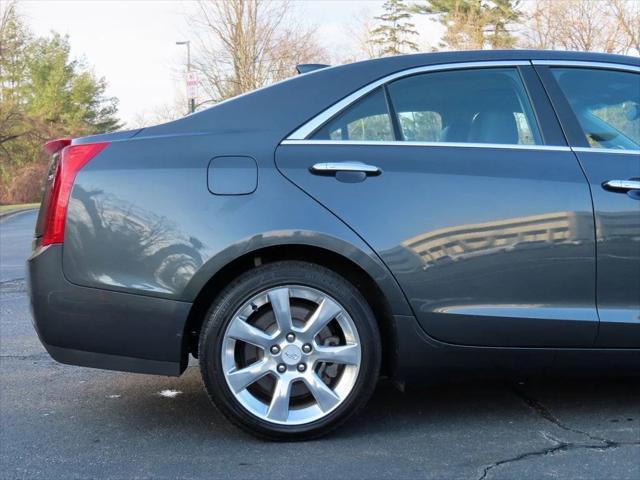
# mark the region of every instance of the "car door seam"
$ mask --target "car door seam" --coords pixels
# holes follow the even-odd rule
[[[589,194],[592,212],[592,217],[594,233],[594,301],[596,316],[598,320],[595,335],[593,340],[592,347],[596,347],[600,331],[601,325],[601,321],[598,303],[598,238],[596,216],[596,211],[592,187],[587,174],[581,161],[574,148],[575,148],[571,143],[562,119],[558,113],[556,106],[544,80],[540,74],[535,63],[532,61],[531,63],[535,72],[550,103],[553,112],[561,129],[563,135],[581,171],[586,182]]]
[[[379,255],[377,251],[352,227],[344,220],[317,198],[298,185],[285,174],[278,166],[276,160],[276,155],[277,149],[281,147],[278,145],[274,154],[274,164],[276,169],[281,176],[303,193],[327,211],[343,224],[367,246],[375,256],[376,258],[385,269],[401,293],[409,312],[416,318],[416,314],[404,290],[393,273]]]

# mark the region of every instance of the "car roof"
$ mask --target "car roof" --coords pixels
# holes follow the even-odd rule
[[[459,62],[481,61],[536,60],[580,61],[629,64],[634,65],[640,65],[640,58],[638,57],[603,53],[548,50],[512,50],[478,50],[420,53],[380,58],[355,62],[359,64],[382,65],[409,61],[421,65],[432,65],[444,63]]]

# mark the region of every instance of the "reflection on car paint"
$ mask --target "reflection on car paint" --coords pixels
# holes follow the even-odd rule
[[[175,223],[167,218],[139,207],[112,194],[106,194],[99,190],[88,191],[81,186],[76,186],[69,207],[70,212],[67,227],[70,235],[65,235],[76,254],[68,260],[73,262],[76,268],[80,268],[87,272],[102,272],[97,279],[94,274],[93,280],[109,286],[121,286],[121,283],[106,273],[114,269],[108,265],[99,266],[94,263],[106,258],[96,253],[105,248],[121,252],[120,258],[110,258],[114,265],[123,259],[136,262],[135,270],[139,273],[138,278],[154,279],[136,286],[142,289],[168,293],[184,288],[203,263],[202,253],[204,246],[197,238],[185,236],[178,230]],[[87,241],[82,245],[73,244],[83,238]]]
[[[458,261],[478,256],[507,251],[535,243],[559,245],[564,243],[579,244],[592,239],[593,218],[590,212],[554,212],[546,214],[517,217],[501,220],[442,228],[414,236],[402,242],[402,246],[411,250],[424,260],[424,270],[442,261]]]

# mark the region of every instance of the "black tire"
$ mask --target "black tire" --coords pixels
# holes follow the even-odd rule
[[[315,264],[298,261],[279,261],[258,267],[241,275],[221,292],[211,307],[204,322],[199,339],[199,360],[203,382],[211,400],[230,421],[253,435],[271,440],[282,441],[305,440],[325,435],[342,424],[362,409],[375,389],[379,374],[381,358],[381,342],[375,317],[368,303],[358,289],[340,275],[331,270]],[[356,327],[361,346],[360,367],[353,388],[340,405],[320,419],[301,425],[288,425],[269,422],[252,414],[242,406],[228,386],[222,367],[222,349],[224,333],[235,311],[255,295],[270,288],[286,285],[301,285],[313,288],[331,296],[347,311]]]

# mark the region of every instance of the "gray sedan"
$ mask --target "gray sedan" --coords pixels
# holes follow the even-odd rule
[[[205,385],[214,403],[234,424],[268,439],[304,439],[328,433],[363,408],[381,374],[400,385],[426,377],[470,370],[498,372],[531,368],[640,370],[640,63],[638,58],[599,54],[523,51],[422,54],[387,58],[330,68],[312,67],[309,72],[172,122],[144,129],[49,142],[45,148],[53,158],[28,267],[35,326],[50,356],[61,362],[97,368],[177,376],[185,370],[190,354],[198,358]]]

